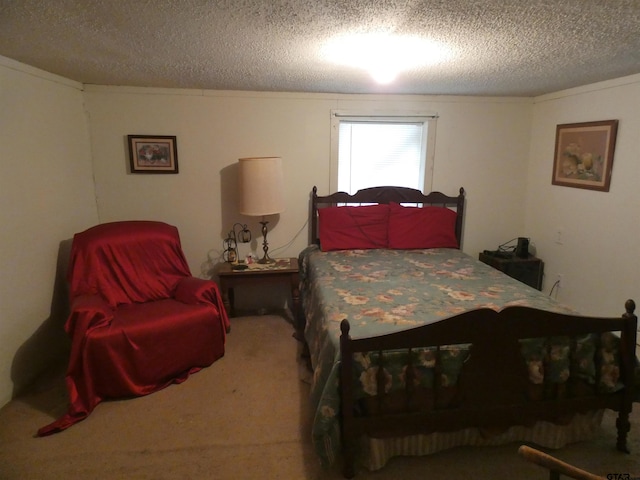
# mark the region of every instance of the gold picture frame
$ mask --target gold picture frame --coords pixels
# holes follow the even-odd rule
[[[176,136],[148,135],[128,135],[129,156],[131,173],[153,173],[178,174],[177,140]]]
[[[556,185],[609,192],[611,177],[618,124],[618,120],[599,121],[557,125],[552,185]]]

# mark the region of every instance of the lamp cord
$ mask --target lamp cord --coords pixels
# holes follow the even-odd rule
[[[295,235],[294,235],[290,241],[283,245],[276,248],[270,250],[272,254],[273,253],[279,252],[286,249],[286,248],[290,247],[303,231],[308,224],[308,219],[307,219],[302,226]]]

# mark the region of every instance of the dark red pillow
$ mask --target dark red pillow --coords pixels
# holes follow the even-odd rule
[[[396,203],[391,203],[389,221],[389,248],[398,249],[443,248],[460,248],[455,234],[456,212],[444,207],[405,207]]]
[[[388,236],[389,206],[385,204],[378,205],[330,207],[318,209],[319,221],[319,234],[321,250],[324,251],[354,249],[375,249],[388,247]]]

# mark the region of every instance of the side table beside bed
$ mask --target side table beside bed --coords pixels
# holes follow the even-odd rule
[[[289,258],[275,259],[275,263],[269,264],[254,263],[250,264],[239,264],[246,268],[238,269],[238,264],[224,263],[218,272],[221,295],[225,309],[230,317],[235,315],[235,287],[244,286],[260,286],[278,284],[288,285],[291,291],[292,303],[292,312],[295,322],[299,321],[301,309],[299,290],[299,281],[298,258]]]

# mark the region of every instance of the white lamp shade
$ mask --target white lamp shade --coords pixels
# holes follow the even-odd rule
[[[239,159],[239,213],[248,216],[262,216],[280,213],[285,210],[284,195],[284,183],[281,157],[252,157]]]

